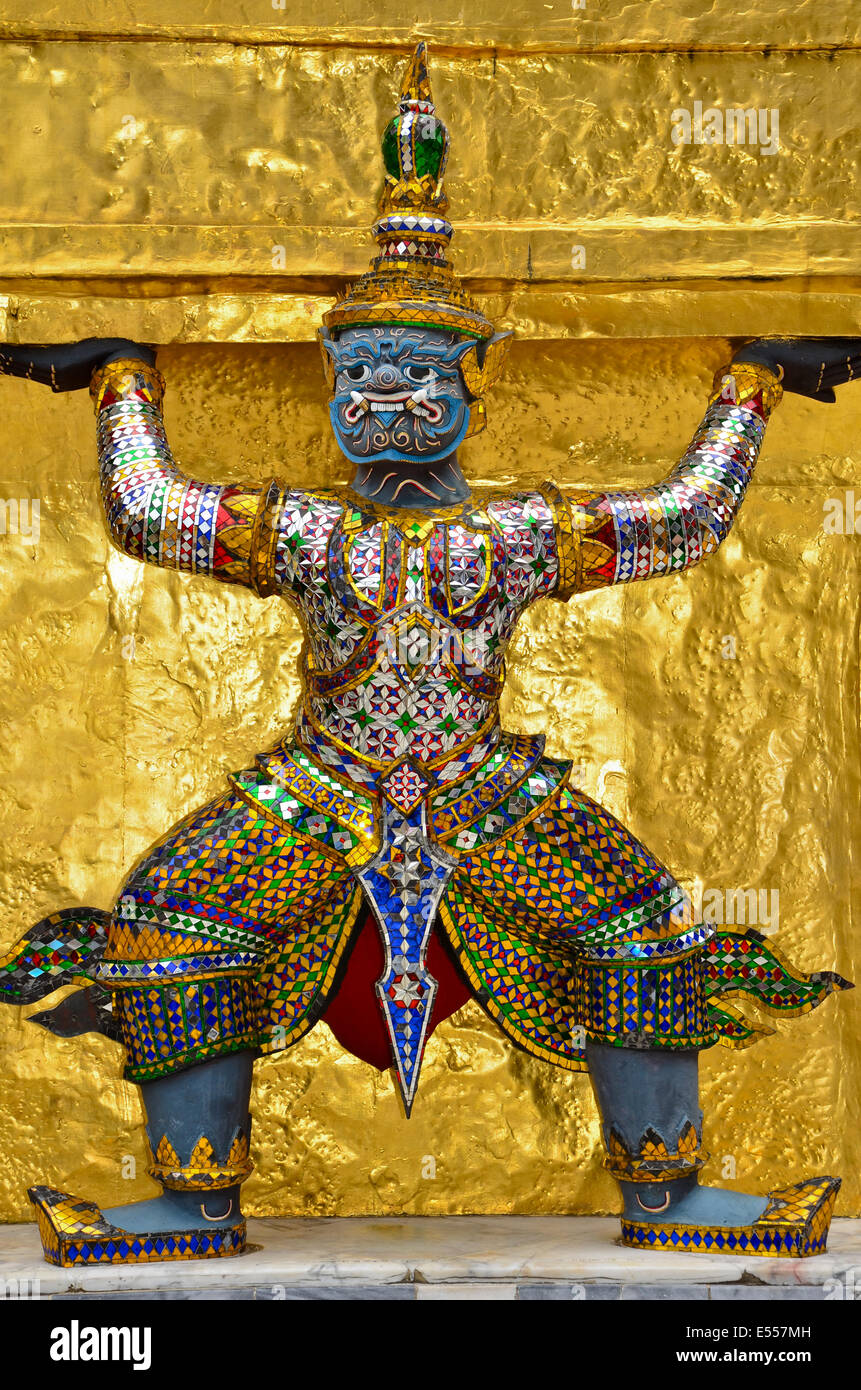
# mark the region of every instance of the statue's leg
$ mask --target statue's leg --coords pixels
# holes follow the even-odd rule
[[[93,1264],[144,1263],[156,1260],[207,1258],[241,1253],[245,1246],[246,1226],[240,1206],[240,1185],[251,1172],[249,1101],[254,1053],[246,1048],[141,1084],[151,1162],[149,1172],[161,1186],[161,1193],[150,1199],[104,1210],[93,1202],[47,1187],[32,1187],[29,1195],[37,1211],[45,1258],[51,1263],[68,1267]]]
[[[817,1254],[824,1250],[839,1180],[828,1177],[808,1179],[762,1197],[699,1183],[699,1172],[709,1156],[702,1151],[702,1119],[698,1095],[698,1050],[712,1041],[703,977],[701,947],[689,948],[678,956],[643,958],[633,946],[627,960],[617,937],[614,960],[586,959],[581,965],[579,996],[586,1029],[586,1057],[601,1115],[607,1167],[619,1183],[623,1198],[622,1242],[643,1248],[797,1256]]]
[[[624,1196],[623,1241],[632,1245],[680,1250],[743,1250],[754,1254],[808,1255],[822,1252],[839,1180],[829,1177],[808,1179],[762,1197],[698,1185],[697,1175],[704,1161],[697,1084],[697,1052],[723,1038],[737,1047],[768,1031],[745,1019],[734,1003],[743,994],[774,1013],[804,1014],[848,983],[832,972],[800,973],[755,931],[721,931],[692,919],[680,887],[653,855],[610,814],[580,791],[565,785],[513,834],[473,848],[459,863],[440,918],[468,979],[481,985],[476,997],[517,1044],[560,1065],[590,1070],[603,1119],[608,1168],[621,1183]],[[534,781],[546,783],[554,774],[553,763],[540,764]],[[483,830],[479,820],[470,829],[474,838]]]
[[[152,1199],[103,1211],[94,1203],[48,1188],[32,1188],[47,1260],[66,1265],[228,1255],[242,1250],[246,1231],[239,1204],[239,1186],[249,1172],[249,1099],[254,1055],[266,1044],[271,1011],[276,1009],[285,1046],[312,1023],[303,1017],[331,983],[329,959],[346,928],[355,891],[347,866],[330,854],[318,854],[311,842],[230,792],[185,819],[158,843],[129,875],[109,924],[105,952],[90,976],[112,993],[114,1023],[126,1051],[125,1079],[141,1087],[153,1176],[163,1190]],[[282,979],[271,976],[283,948],[288,953]]]
[[[586,1053],[591,1079],[601,1113],[608,1168],[617,1177],[623,1195],[625,1216],[635,1220],[743,1226],[757,1219],[767,1207],[767,1198],[699,1184],[697,1175],[702,1164],[702,1117],[698,1097],[698,1051],[635,1050],[587,1041]],[[662,1166],[657,1152],[663,1147],[670,1156]],[[650,1173],[647,1156],[656,1162]],[[648,1181],[653,1174],[661,1180]]]
[[[247,1050],[213,1059],[180,1072],[140,1085],[152,1162],[148,1172],[163,1186],[161,1194],[151,1199],[104,1210],[105,1219],[126,1231],[139,1232],[197,1230],[202,1224],[234,1226],[241,1218],[240,1185],[250,1173],[249,1141],[251,1120],[249,1106],[254,1054]]]

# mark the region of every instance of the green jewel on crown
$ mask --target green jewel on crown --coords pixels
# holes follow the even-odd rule
[[[426,46],[420,43],[411,58],[403,78],[397,112],[385,129],[381,143],[385,174],[385,184],[379,210],[382,215],[374,230],[385,255],[385,243],[390,233],[408,229],[427,232],[428,227],[418,227],[418,222],[441,221],[438,215],[448,207],[443,181],[450,145],[448,129],[435,112],[428,71]],[[440,255],[445,251],[453,231],[449,223],[433,227]]]

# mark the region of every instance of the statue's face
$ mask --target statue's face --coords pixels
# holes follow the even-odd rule
[[[469,399],[457,362],[471,344],[456,334],[418,328],[377,326],[345,330],[336,340],[324,343],[334,368],[334,395],[329,407],[332,426],[340,448],[352,462],[369,464],[386,461],[431,464],[451,455],[466,435],[470,420]]]

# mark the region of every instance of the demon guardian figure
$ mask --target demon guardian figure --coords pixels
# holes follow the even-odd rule
[[[112,913],[73,908],[44,919],[0,961],[4,1001],[26,1005],[73,981],[83,986],[37,1020],[65,1038],[96,1029],[122,1042],[128,1080],[140,1086],[157,1197],[111,1210],[44,1186],[31,1189],[47,1260],[66,1265],[210,1257],[240,1253],[246,1243],[239,1188],[251,1169],[249,1103],[254,1057],[285,1050],[324,1018],[346,1047],[391,1072],[409,1115],[431,1031],[472,997],[515,1045],[552,1065],[589,1072],[602,1115],[607,1167],[620,1184],[627,1245],[803,1256],[824,1250],[838,1179],[815,1177],[762,1197],[703,1185],[697,1054],[719,1040],[742,1046],[762,1032],[729,1001],[744,993],[775,1013],[803,1014],[846,983],[838,975],[797,973],[761,935],[694,921],[676,879],[614,816],[570,783],[571,763],[545,756],[543,738],[506,733],[498,721],[506,649],[520,615],[540,597],[563,601],[605,586],[680,573],[714,553],[736,519],[772,413],[786,390],[824,400],[861,369],[856,340],[756,341],[719,374],[703,420],[684,456],[663,481],[643,490],[472,492],[459,464],[459,446],[485,424],[485,396],[502,369],[507,344],[459,284],[446,257],[452,233],[443,183],[450,136],[434,110],[423,44],[407,67],[398,110],[383,135],[385,178],[372,267],[327,314],[320,334],[333,433],[355,472],[349,487],[302,491],[277,478],[261,489],[197,482],[173,460],[162,421],[163,382],[151,350],[122,339],[2,349],[1,369],[67,390],[89,386],[95,404],[102,497],[111,539],[129,557],[288,599],[304,625],[303,697],[293,730],[160,840],[130,872]]]

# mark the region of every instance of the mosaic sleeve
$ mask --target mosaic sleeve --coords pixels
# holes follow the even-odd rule
[[[102,500],[112,540],[128,556],[158,565],[248,586],[263,595],[276,591],[273,560],[284,495],[274,481],[262,489],[207,483],[187,477],[175,463],[165,433],[161,407],[165,382],[157,370],[140,360],[122,358],[95,372],[90,387],[96,413]]]
[[[540,597],[555,595],[559,578],[559,516],[564,504],[553,484],[545,484],[540,490],[503,497],[490,503],[487,510],[501,536],[505,551],[505,598],[512,606],[512,613],[518,612]]]
[[[549,483],[543,491],[554,504],[560,572],[555,596],[564,600],[575,593],[689,569],[718,548],[733,525],[757,461],[769,416],[783,394],[776,375],[758,364],[745,363],[718,372],[707,412],[685,455],[663,482],[643,489],[564,496]]]

